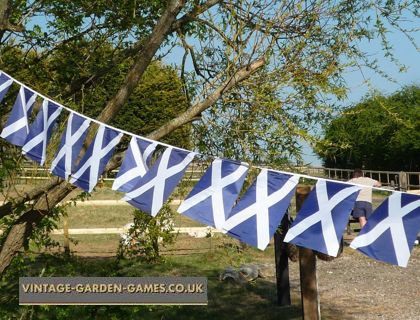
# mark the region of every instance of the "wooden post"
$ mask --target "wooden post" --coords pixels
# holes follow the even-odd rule
[[[277,301],[279,306],[291,306],[290,285],[289,278],[288,257],[286,249],[287,244],[283,242],[285,236],[289,228],[289,216],[288,211],[284,216],[281,223],[281,234],[278,229],[274,235],[275,264],[276,268],[277,297]]]
[[[301,247],[299,247],[299,257],[300,277],[302,308],[303,320],[320,320],[320,307],[319,303],[316,270],[316,257],[313,250]],[[308,195],[310,191],[310,186],[298,186],[296,192],[296,208],[298,213],[305,199]]]
[[[64,250],[66,254],[70,254],[70,246],[69,235],[68,220],[66,216],[64,216],[63,219],[63,226],[64,244]]]
[[[399,174],[399,186],[401,191],[407,191],[408,187],[408,184],[407,173],[402,171]]]

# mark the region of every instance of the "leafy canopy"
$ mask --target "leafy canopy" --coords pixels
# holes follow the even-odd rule
[[[348,168],[362,167],[370,169],[387,170],[420,171],[420,87],[411,86],[389,96],[375,95],[348,109],[339,116],[331,121],[325,128],[325,137],[317,147],[317,152],[327,167]]]

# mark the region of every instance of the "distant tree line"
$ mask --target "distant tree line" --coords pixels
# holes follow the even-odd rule
[[[346,110],[339,116],[334,119],[324,128],[325,132],[324,139],[317,145],[316,152],[322,159],[325,166],[340,168],[361,168],[383,170],[420,171],[420,86],[410,86],[389,96],[377,95],[368,98],[354,106]]]

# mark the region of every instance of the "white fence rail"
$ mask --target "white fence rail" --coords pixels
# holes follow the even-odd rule
[[[395,187],[400,187],[405,190],[416,189],[420,189],[420,172],[404,172],[390,171],[368,170],[364,170],[365,176],[373,178],[380,181],[385,186]],[[304,173],[316,177],[321,177],[339,180],[346,180],[350,179],[353,171],[352,169],[343,169],[319,167],[296,167],[294,171]],[[34,180],[42,180],[49,179],[51,176],[49,169],[37,167],[27,167],[22,169],[21,174],[13,179],[18,180],[29,181]],[[199,180],[207,166],[207,164],[193,164],[186,172],[185,179],[194,182]],[[101,177],[101,181],[113,181],[118,171],[119,170],[114,170],[107,174]]]

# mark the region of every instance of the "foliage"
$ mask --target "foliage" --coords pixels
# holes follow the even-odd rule
[[[157,216],[155,217],[139,210],[134,210],[134,220],[129,229],[125,238],[120,242],[118,255],[120,258],[137,256],[147,262],[156,262],[160,260],[160,246],[165,246],[171,244],[175,241],[176,236],[173,225],[173,217],[175,213],[167,203],[159,212]]]
[[[346,110],[325,127],[325,138],[319,145],[317,151],[322,158],[326,166],[341,168],[365,168],[383,170],[420,171],[420,87],[408,87],[389,96],[376,95],[368,98],[354,106]]]

